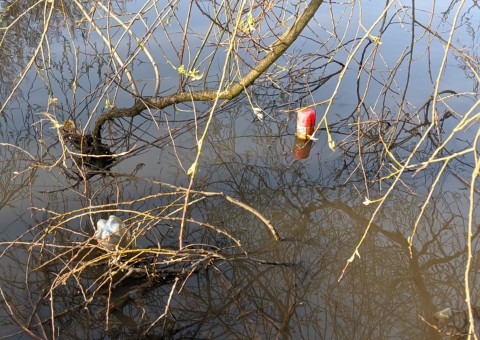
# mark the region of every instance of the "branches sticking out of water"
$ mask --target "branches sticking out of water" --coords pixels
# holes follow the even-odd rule
[[[129,250],[121,249],[106,252],[93,244],[84,243],[70,246],[64,245],[61,249],[62,254],[55,254],[59,249],[59,245],[44,242],[42,246],[33,244],[30,250],[30,265],[36,266],[28,276],[42,277],[51,282],[49,288],[45,287],[40,296],[38,309],[30,311],[32,315],[43,315],[35,320],[23,320],[14,309],[19,308],[10,301],[13,315],[24,330],[32,334],[55,334],[55,329],[68,320],[76,319],[76,322],[85,322],[85,316],[89,314],[90,322],[97,327],[108,329],[117,317],[121,319],[123,308],[143,310],[141,305],[142,297],[159,290],[170,290],[171,294],[180,290],[196,274],[222,262],[245,259],[245,255],[222,254],[222,249],[205,249],[205,245],[186,247],[181,251],[172,249],[160,248],[136,249]],[[164,317],[160,317],[153,321],[144,320],[137,332],[148,334],[149,330],[159,321],[168,321],[169,312]],[[168,312],[170,300],[163,306]],[[23,247],[19,242],[11,247]]]
[[[468,180],[464,180],[470,191],[468,214],[464,214],[468,225],[465,235],[465,263],[464,278],[465,298],[468,309],[468,334],[475,335],[475,322],[471,288],[472,276],[473,254],[477,252],[474,231],[478,214],[475,209],[478,205],[477,187],[479,168],[478,150],[480,131],[473,122],[479,120],[478,110],[480,103],[477,91],[472,91],[451,81],[448,66],[454,56],[465,70],[468,78],[475,79],[471,88],[475,89],[480,78],[478,72],[480,66],[478,60],[457,45],[456,39],[461,36],[460,41],[470,34],[460,29],[462,20],[468,28],[468,14],[473,10],[464,2],[453,2],[448,10],[449,22],[443,31],[434,24],[438,19],[438,13],[423,17],[414,9],[403,8],[392,15],[388,14],[394,2],[389,2],[367,31],[362,25],[362,39],[369,42],[360,49],[360,44],[349,51],[345,70],[349,69],[350,63],[358,59],[356,101],[352,115],[345,119],[343,127],[340,131],[345,136],[339,147],[348,155],[350,176],[360,175],[364,182],[364,205],[373,207],[370,219],[365,225],[362,235],[347,260],[338,280],[343,279],[350,265],[361,258],[362,246],[371,235],[376,221],[384,213],[394,193],[402,189],[423,197],[415,221],[409,226],[408,247],[410,258],[414,255],[421,219],[435,194],[449,175],[448,168],[455,168],[454,163],[465,170]],[[398,50],[392,65],[387,62],[384,43],[394,48],[395,43],[383,38],[398,13],[410,17],[404,47]],[[417,192],[415,185],[420,176],[426,187],[424,192]],[[423,68],[422,76],[418,78],[416,66]],[[425,56],[421,65],[416,61],[419,55]],[[339,78],[335,92],[340,86],[344,73]],[[417,91],[424,93],[421,97],[411,94]],[[413,79],[421,82],[423,86],[418,86]],[[330,102],[325,116],[331,108]],[[402,69],[406,71],[402,78]],[[403,231],[405,226],[398,226]],[[431,51],[439,51],[438,55]]]
[[[326,12],[317,11],[324,1],[189,1],[12,1],[2,7],[0,26],[0,60],[4,62],[0,74],[4,88],[0,89],[0,131],[4,153],[5,193],[1,207],[15,205],[16,190],[24,192],[37,225],[13,241],[3,243],[2,260],[21,262],[22,282],[38,282],[38,287],[29,286],[30,305],[43,312],[33,315],[10,302],[5,291],[0,290],[9,314],[27,332],[33,326],[43,327],[47,316],[52,338],[61,319],[86,308],[91,318],[107,320],[135,295],[148,296],[154,287],[162,289],[163,307],[157,320],[149,320],[144,335],[161,323],[177,327],[168,309],[173,298],[198,272],[217,272],[223,280],[230,275],[220,265],[246,257],[244,233],[267,234],[268,244],[284,245],[275,226],[256,204],[263,207],[274,201],[286,185],[330,169],[334,181],[355,189],[353,201],[366,210],[359,222],[361,231],[352,242],[344,268],[337,271],[342,280],[353,263],[364,260],[365,240],[379,232],[379,221],[395,209],[394,195],[401,190],[422,198],[408,226],[392,221],[392,237],[407,230],[402,245],[412,260],[422,219],[451,170],[457,184],[469,190],[468,204],[462,201],[466,228],[460,247],[465,246],[464,296],[469,306],[469,332],[473,334],[472,288],[476,249],[480,130],[479,69],[477,29],[471,21],[479,6],[453,0],[446,10],[440,1],[432,1],[430,11],[424,2],[385,1],[383,7],[371,1],[328,2]],[[291,148],[286,146],[292,127],[292,113],[302,106],[314,107],[320,118],[313,137],[316,146],[325,144],[327,149],[316,152],[319,162],[291,160]],[[309,208],[316,206],[298,184],[277,203],[277,214],[283,214],[282,204],[302,202],[298,214],[314,217],[305,224],[319,223]],[[113,245],[97,225],[110,228],[109,215],[117,216],[128,229],[128,246]],[[245,121],[234,121],[246,111],[259,118],[240,138],[236,128],[245,128]],[[32,143],[23,143],[17,127],[28,128]],[[26,261],[16,259],[12,248],[24,253]],[[137,305],[137,319],[144,321],[143,306]],[[286,181],[272,191],[275,178]],[[284,223],[295,226],[297,213]],[[249,237],[256,250],[261,238]],[[13,157],[22,163],[18,167],[9,163]],[[58,306],[71,306],[63,315]],[[12,179],[24,182],[12,187]],[[457,79],[459,69],[467,75]],[[309,186],[324,185],[308,180]],[[4,124],[15,128],[3,131]],[[268,198],[262,190],[273,192]],[[349,213],[348,203],[342,209]]]
[[[101,138],[101,130],[104,123],[108,120],[120,117],[134,117],[147,108],[152,108],[161,110],[169,106],[181,103],[195,101],[205,101],[230,100],[236,97],[255,82],[276,60],[282,56],[291,44],[295,41],[312,18],[317,10],[323,2],[323,0],[312,0],[306,8],[290,27],[273,43],[267,48],[268,52],[265,57],[252,66],[249,72],[235,83],[229,85],[227,89],[220,88],[209,90],[183,92],[181,91],[174,94],[158,98],[156,98],[156,94],[153,98],[138,98],[134,106],[130,108],[113,109],[102,114],[96,121],[92,131],[92,135],[95,141],[100,142]],[[230,45],[233,46],[233,40]],[[134,90],[135,95],[138,92]]]
[[[73,317],[82,310],[87,310],[95,321],[108,327],[112,313],[118,313],[128,304],[142,310],[135,299],[161,289],[171,290],[169,294],[180,291],[192,276],[211,267],[218,269],[220,264],[235,261],[250,261],[272,265],[284,264],[252,259],[243,248],[240,240],[234,236],[236,231],[244,228],[236,225],[226,226],[215,225],[190,216],[185,217],[185,244],[180,249],[171,234],[179,233],[178,225],[182,222],[183,201],[188,189],[156,182],[161,193],[122,203],[88,207],[60,214],[40,208],[48,218],[35,226],[12,242],[4,242],[0,258],[25,253],[28,263],[22,263],[28,283],[33,276],[32,282],[45,282],[38,300],[40,305],[33,313],[45,314],[48,310],[49,317],[35,321],[18,320],[28,330],[49,329],[53,332],[63,320]],[[111,214],[122,216],[131,239],[130,243],[120,243],[107,246],[92,232],[100,217]],[[208,200],[225,200],[226,204],[255,215],[262,223],[254,223],[248,228],[257,228],[264,223],[275,240],[279,238],[277,231],[257,210],[222,193],[190,190],[189,210],[195,213],[195,206]],[[165,315],[145,325],[145,335],[158,322],[168,320],[169,299],[165,304]],[[211,243],[195,242],[196,236],[189,237],[199,233],[210,235],[204,239],[210,239]],[[150,205],[151,209],[140,211],[139,206]],[[48,300],[48,308],[42,307]],[[99,226],[106,225],[104,220]]]

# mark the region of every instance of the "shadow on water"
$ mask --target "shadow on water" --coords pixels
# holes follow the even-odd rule
[[[407,168],[394,190],[388,191],[402,162],[412,154],[411,164],[423,164],[443,142],[442,157],[471,144],[469,139],[444,140],[461,118],[451,112],[476,96],[468,92],[461,100],[455,91],[444,90],[435,132],[429,131],[432,96],[412,96],[413,105],[393,91],[380,91],[381,111],[368,107],[355,73],[345,75],[358,88],[341,91],[344,100],[332,105],[338,114],[320,128],[313,141],[295,140],[295,109],[323,96],[315,91],[330,88],[345,65],[330,55],[294,48],[289,58],[295,66],[259,84],[246,94],[218,107],[206,137],[194,184],[189,190],[189,169],[195,159],[199,135],[212,104],[187,102],[160,110],[147,110],[133,117],[107,120],[100,144],[88,133],[100,101],[118,94],[99,91],[109,82],[108,48],[98,49],[84,29],[79,49],[66,43],[67,31],[60,30],[51,49],[61,57],[52,59],[48,89],[32,72],[32,84],[24,86],[0,117],[0,210],[3,222],[0,254],[1,338],[196,338],[417,339],[443,339],[468,333],[468,320],[465,292],[469,201],[468,176],[475,165],[471,155],[458,155],[445,170],[437,162],[424,169]],[[126,247],[107,247],[94,238],[97,222],[113,214],[122,220],[132,238]],[[478,280],[480,263],[475,255],[470,268],[471,298],[475,320],[480,323]],[[114,105],[125,105],[133,97],[119,86],[120,95]],[[473,252],[477,253],[480,229],[475,224],[471,235]],[[13,87],[14,66],[0,74]],[[378,211],[376,199],[389,191],[389,197]],[[325,111],[324,105],[317,106],[317,120]],[[77,68],[73,56],[81,55],[81,67]],[[80,78],[77,91],[67,85]],[[312,33],[307,41],[324,41]],[[471,212],[478,219],[475,200]],[[258,119],[256,108],[262,108],[262,119]],[[359,250],[357,243],[366,236]],[[425,132],[425,142],[418,144]]]

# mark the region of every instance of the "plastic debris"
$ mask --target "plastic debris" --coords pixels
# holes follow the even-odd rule
[[[114,250],[117,246],[120,248],[131,248],[135,245],[132,239],[132,235],[130,230],[121,219],[113,215],[110,215],[108,220],[100,219],[97,223],[95,232],[94,236],[97,240],[99,244],[110,250]]]
[[[446,308],[442,310],[437,312],[432,316],[438,320],[445,320],[450,319],[453,315],[453,313],[451,309],[450,308]]]
[[[316,114],[313,109],[308,108],[297,111],[297,118],[296,137],[299,138],[308,140],[313,133],[315,129],[315,124]]]

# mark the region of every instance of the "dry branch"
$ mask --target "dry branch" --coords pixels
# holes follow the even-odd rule
[[[217,99],[230,100],[242,93],[245,89],[254,83],[256,79],[262,75],[288,48],[298,37],[307,25],[323,2],[323,0],[312,0],[307,7],[288,30],[273,43],[269,48],[270,52],[251,69],[249,73],[242,78],[230,88],[219,93],[215,90],[211,90],[187,92],[180,92],[163,97],[155,98],[138,98],[133,106],[129,108],[115,108],[101,114],[94,124],[92,135],[96,143],[101,143],[101,130],[104,123],[110,119],[124,117],[133,117],[140,114],[144,110],[148,108],[162,109],[172,105],[184,102],[197,101],[212,101]]]

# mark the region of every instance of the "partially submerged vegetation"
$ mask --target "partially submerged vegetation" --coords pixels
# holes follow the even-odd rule
[[[206,191],[198,172],[206,168],[205,148],[216,117],[245,102],[253,117],[274,121],[282,114],[288,117],[300,107],[315,107],[320,118],[312,138],[344,156],[333,177],[347,184],[351,181],[369,216],[360,218],[348,205],[336,204],[343,213],[362,222],[362,232],[349,254],[343,254],[344,265],[337,278],[340,282],[362,256],[362,248],[372,231],[382,230],[375,221],[392,206],[397,189],[416,194],[414,181],[421,176],[427,184],[413,222],[396,228],[399,233],[383,232],[410,255],[412,272],[420,267],[415,245],[420,224],[444,178],[452,174],[469,192],[468,210],[462,217],[466,222],[463,287],[469,337],[475,334],[475,305],[472,301],[472,269],[476,238],[477,177],[480,171],[478,156],[479,59],[475,24],[469,18],[479,14],[476,2],[453,1],[439,13],[434,9],[441,5],[432,0],[430,11],[413,1],[411,8],[398,1],[386,1],[383,8],[370,8],[377,16],[366,18],[363,14],[368,4],[361,1],[334,4],[316,0],[291,4],[287,1],[262,2],[146,1],[134,4],[127,1],[10,1],[2,3],[0,54],[2,62],[1,117],[14,116],[15,101],[24,96],[22,89],[32,77],[40,79],[46,96],[21,122],[34,130],[35,150],[10,135],[0,146],[15,155],[22,168],[9,170],[16,179],[26,175],[25,183],[30,186],[37,171],[45,171],[59,182],[57,187],[40,190],[46,201],[32,207],[32,219],[39,223],[20,236],[3,243],[2,258],[16,257],[15,252],[23,253],[26,281],[35,275],[39,289],[29,297],[38,308],[28,317],[2,292],[7,313],[23,331],[33,337],[57,338],[62,318],[85,308],[108,328],[111,313],[152,288],[165,287],[164,309],[157,319],[145,321],[141,306],[137,306],[142,335],[154,334],[158,325],[169,336],[180,329],[168,312],[171,301],[193,275],[207,268],[221,272],[217,264],[242,260],[274,265],[291,263],[253,259],[237,235],[245,226],[225,222],[225,216],[216,224],[203,220],[200,205],[213,200],[249,215],[253,222],[248,230],[270,234],[272,243],[283,238],[269,214],[223,192]],[[184,174],[168,183],[140,176],[142,162],[126,173],[114,168],[156,149],[172,154]],[[122,216],[132,243],[103,245],[93,227],[109,215]],[[140,179],[151,186],[150,192],[125,199],[127,184]],[[469,81],[467,86],[450,82],[448,64],[456,62]],[[66,203],[49,208],[65,191],[78,197],[79,205],[73,209]],[[340,112],[339,97],[346,86],[351,112]],[[186,133],[193,141],[189,148],[176,143]],[[432,315],[424,320],[431,329],[440,332]],[[320,203],[311,201],[306,209],[319,209]],[[420,86],[414,73],[424,72]],[[400,33],[391,34],[392,26],[400,26]],[[424,91],[425,95],[419,99],[411,94]],[[387,49],[397,52],[393,62]],[[431,54],[442,56],[436,64]],[[357,79],[354,87],[346,79]],[[247,180],[242,170],[240,182]],[[7,205],[11,194],[5,195]]]

